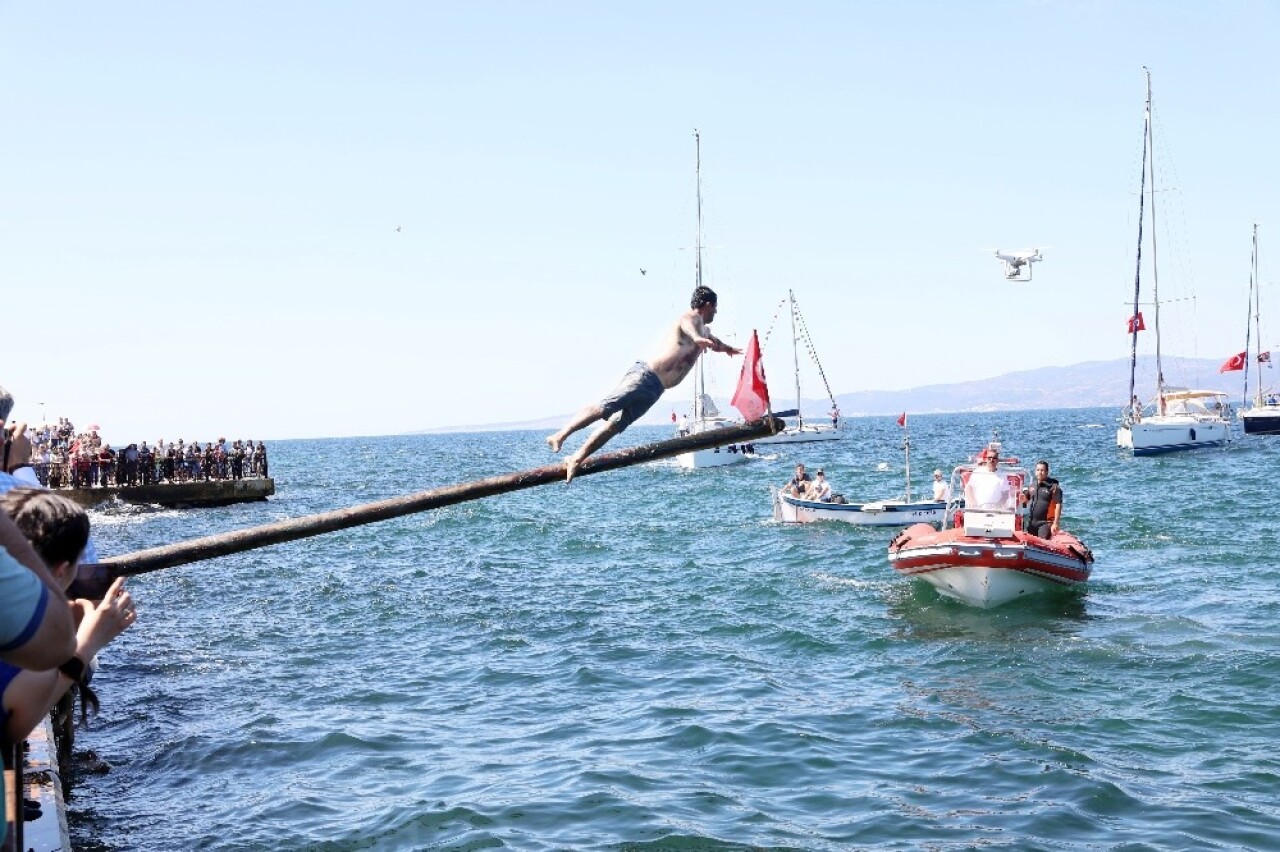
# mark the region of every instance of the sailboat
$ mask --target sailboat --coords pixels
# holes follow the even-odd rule
[[[704,351],[698,358],[694,373],[693,417],[680,425],[680,434],[696,434],[733,425],[734,421],[722,416],[706,390],[706,361],[709,354]],[[740,463],[755,455],[752,447],[731,445],[682,453],[675,457],[679,467],[690,469],[725,466]],[[702,204],[700,166],[700,135],[695,129],[696,158],[697,224],[695,258],[695,287],[701,287],[703,282],[702,265]]]
[[[755,442],[759,444],[779,444],[804,443],[839,439],[843,434],[839,428],[838,408],[808,333],[807,327],[799,310],[793,291],[788,290],[788,296],[779,306],[779,314],[784,306],[789,309],[795,377],[796,403],[796,417],[786,420],[787,426],[782,432]],[[816,366],[831,403],[831,423],[806,421],[801,413],[800,350],[802,343]],[[772,330],[772,325],[764,337],[766,346]]]
[[[1141,182],[1139,196],[1138,240],[1132,316],[1129,321],[1131,340],[1131,363],[1129,387],[1130,404],[1126,406],[1116,438],[1117,446],[1131,450],[1135,456],[1221,446],[1229,439],[1230,423],[1226,394],[1219,391],[1176,388],[1165,385],[1161,358],[1160,311],[1156,257],[1155,181],[1152,128],[1151,72],[1147,71]],[[1144,214],[1148,204],[1151,223],[1151,274],[1156,375],[1156,394],[1148,413],[1134,392],[1137,357],[1137,334],[1145,328],[1140,306]]]
[[[1260,281],[1258,277],[1258,257],[1257,224],[1253,225],[1253,245],[1249,301],[1249,311],[1253,325],[1252,330],[1257,340],[1257,353],[1255,359],[1249,360],[1250,341],[1251,337],[1249,323],[1246,323],[1245,374],[1245,398],[1248,399],[1248,380],[1250,365],[1256,370],[1256,393],[1249,408],[1241,411],[1240,418],[1244,434],[1259,435],[1271,435],[1280,434],[1280,395],[1274,387],[1268,388],[1263,386],[1263,365],[1270,367],[1270,351],[1263,352],[1260,324]]]

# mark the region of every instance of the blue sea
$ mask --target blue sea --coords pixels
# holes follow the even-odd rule
[[[902,431],[891,417],[847,420],[848,437],[839,443],[770,448],[770,457],[727,468],[687,472],[663,461],[136,577],[139,624],[104,652],[96,682],[104,710],[76,740],[111,765],[110,773],[73,775],[68,813],[75,847],[86,850],[421,850],[1280,849],[1280,576],[1275,500],[1280,440],[1239,437],[1224,449],[1134,460],[1114,448],[1115,410],[1096,410],[911,416],[913,482],[922,491],[934,467],[949,470],[998,432],[1006,450],[1028,461],[1046,457],[1066,491],[1065,524],[1091,547],[1098,561],[1086,591],[1027,599],[988,612],[968,608],[891,572],[885,554],[893,531],[818,524],[785,527],[771,521],[769,485],[784,483],[796,461],[820,467],[847,498],[884,499],[904,490]],[[112,506],[92,514],[101,552],[109,555],[348,506],[550,463],[540,431],[283,441],[269,446],[278,494],[268,502],[192,512]],[[668,437],[666,428],[625,432],[610,449]]]

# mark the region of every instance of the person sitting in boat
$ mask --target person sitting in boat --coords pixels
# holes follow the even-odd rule
[[[795,469],[795,473],[791,479],[782,489],[782,493],[791,495],[805,499],[807,499],[808,490],[812,482],[811,478],[806,472],[804,463],[798,463]]]
[[[1041,460],[1036,463],[1034,474],[1036,483],[1022,492],[1022,502],[1029,507],[1027,532],[1038,537],[1048,539],[1058,532],[1063,496],[1059,481],[1049,477],[1049,463],[1045,460]]]
[[[936,469],[933,473],[933,481],[932,485],[934,502],[947,502],[950,498],[950,488],[949,484],[943,477],[943,473],[941,469]]]
[[[818,469],[815,473],[815,477],[807,492],[808,499],[820,502],[831,502],[832,498],[832,489],[822,469]]]
[[[997,450],[989,449],[984,452],[981,465],[973,470],[965,486],[965,496],[966,506],[971,509],[988,510],[1008,510],[1013,508],[1012,495],[1007,478],[998,472],[999,457]]]

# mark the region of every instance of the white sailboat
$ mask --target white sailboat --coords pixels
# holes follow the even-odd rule
[[[839,439],[843,434],[839,427],[838,407],[830,388],[794,296],[794,292],[789,289],[787,298],[779,307],[779,314],[784,306],[788,308],[792,336],[796,399],[796,417],[786,419],[787,427],[778,434],[758,440],[756,444],[779,444],[806,443]],[[799,354],[802,343],[814,362],[831,402],[830,422],[816,421],[806,421],[801,413],[801,374]],[[772,324],[765,336],[765,346],[772,332]]]
[[[1152,141],[1152,104],[1150,74],[1147,70],[1147,87],[1144,120],[1142,170],[1139,196],[1138,243],[1132,316],[1130,320],[1131,362],[1129,389],[1130,404],[1126,406],[1116,438],[1117,446],[1131,450],[1135,456],[1221,446],[1229,439],[1230,423],[1226,394],[1218,391],[1175,388],[1166,385],[1162,369],[1160,327],[1160,307],[1156,258],[1155,174]],[[1137,334],[1145,328],[1140,306],[1144,214],[1148,204],[1151,223],[1151,273],[1156,375],[1156,395],[1148,407],[1140,403],[1135,393],[1135,378],[1137,358]]]
[[[721,415],[706,389],[705,362],[709,354],[704,351],[698,358],[694,373],[693,416],[680,429],[681,434],[696,434],[733,425],[733,421]],[[682,453],[675,457],[680,468],[691,469],[725,466],[740,463],[754,456],[754,452],[748,447],[732,445]],[[695,129],[697,204],[697,229],[695,255],[695,286],[702,287],[702,204],[700,170],[700,135]]]
[[[1258,254],[1257,223],[1253,227],[1253,246],[1250,285],[1249,311],[1251,315],[1248,319],[1252,321],[1252,336],[1249,322],[1246,323],[1245,374],[1245,386],[1244,397],[1248,400],[1249,372],[1251,367],[1256,371],[1255,394],[1249,407],[1241,411],[1240,419],[1244,433],[1251,435],[1280,435],[1280,395],[1275,387],[1264,387],[1263,370],[1271,366],[1270,351],[1262,352],[1262,340],[1260,324],[1260,280],[1258,276]],[[1251,337],[1256,337],[1256,357],[1249,359]]]

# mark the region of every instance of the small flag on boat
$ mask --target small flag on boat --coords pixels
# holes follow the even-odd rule
[[[1228,359],[1219,369],[1219,373],[1223,373],[1231,371],[1239,371],[1244,369],[1247,361],[1247,352],[1241,352]]]
[[[677,416],[675,411],[672,411],[671,416],[671,422],[676,424],[677,420]]]
[[[1145,325],[1143,315],[1140,311],[1128,319],[1128,333],[1133,334],[1139,331],[1145,330]]]
[[[752,337],[747,347],[737,387],[730,403],[740,411],[746,420],[755,420],[763,416],[771,408],[766,380],[757,333],[753,330]]]
[[[1259,352],[1257,357],[1258,363],[1265,363],[1269,365],[1271,362],[1271,354],[1268,350],[1267,352]]]
[[[903,412],[897,419],[897,425],[905,428],[907,416],[906,412]]]

